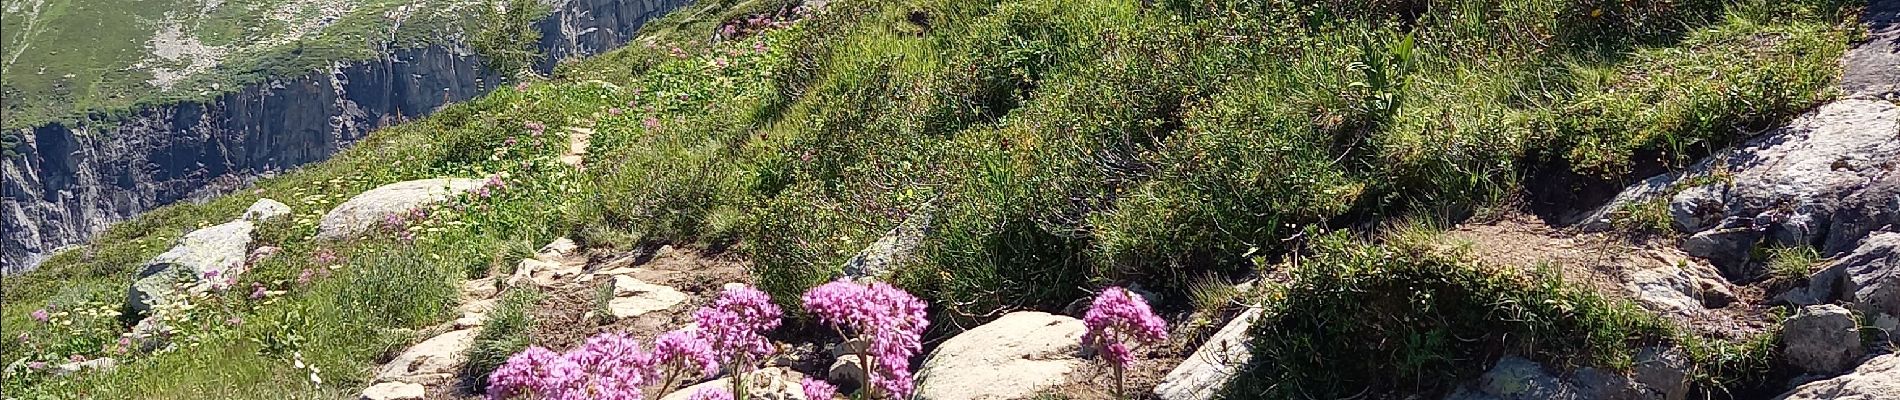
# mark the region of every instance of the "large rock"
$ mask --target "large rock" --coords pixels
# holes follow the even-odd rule
[[[805,375],[787,368],[771,367],[754,371],[746,375],[746,384],[748,388],[748,400],[806,400],[801,384]],[[730,391],[730,376],[717,379],[689,386],[672,392],[661,398],[661,400],[689,400],[697,391],[710,389]]]
[[[608,307],[614,318],[627,318],[636,317],[651,312],[668,310],[684,302],[688,298],[685,294],[671,287],[647,283],[627,275],[615,275],[613,286],[614,298],[608,302]]]
[[[1692,383],[1691,370],[1693,363],[1689,355],[1678,349],[1653,347],[1640,350],[1637,355],[1632,379],[1652,393],[1659,395],[1662,400],[1682,400],[1686,398]]]
[[[1900,4],[1892,1],[1870,1],[1860,20],[1871,28],[1867,38],[1842,56],[1843,71],[1840,85],[1845,97],[1877,99],[1893,99],[1900,96],[1900,51],[1895,51],[1896,44],[1900,44]]]
[[[426,384],[445,381],[454,376],[465,360],[467,351],[473,343],[477,331],[470,329],[449,332],[430,338],[407,349],[378,370],[375,376],[379,382],[404,382]]]
[[[1900,354],[1888,354],[1871,359],[1848,374],[1824,380],[1804,384],[1792,391],[1777,398],[1777,400],[1885,400],[1900,399]]]
[[[418,207],[446,200],[456,195],[473,190],[484,184],[481,180],[461,178],[442,178],[406,181],[384,185],[359,194],[339,205],[324,215],[319,222],[318,239],[336,239],[354,235],[367,231],[383,222],[386,216],[408,212]]]
[[[881,277],[912,254],[930,229],[934,210],[932,206],[925,206],[854,256],[845,262],[841,271],[845,278],[856,280],[868,279]]]
[[[1153,391],[1155,396],[1162,400],[1207,400],[1215,398],[1252,358],[1251,343],[1251,328],[1262,309],[1252,306],[1236,316],[1166,375]]]
[[[293,211],[289,206],[275,200],[267,198],[261,198],[255,202],[242,214],[241,219],[254,222],[261,222],[267,220],[289,215]]]
[[[1635,374],[1629,375],[1596,368],[1584,367],[1567,374],[1558,374],[1533,361],[1515,356],[1504,357],[1472,383],[1454,390],[1445,400],[1680,400],[1686,397],[1690,385],[1689,362],[1685,354],[1673,349],[1651,348],[1639,352]]]
[[[918,375],[919,382],[916,398],[920,400],[994,400],[1030,398],[1040,392],[1064,383],[1068,374],[1084,363],[1079,357],[1080,340],[1086,331],[1084,324],[1075,318],[1039,312],[1016,312],[957,335],[942,343],[926,360]]]
[[[426,388],[420,384],[405,382],[383,382],[371,386],[365,389],[360,396],[360,400],[417,400],[425,398]]]
[[[1724,307],[1736,299],[1719,272],[1706,264],[1689,259],[1680,253],[1663,250],[1651,250],[1642,254],[1649,257],[1643,260],[1656,260],[1656,263],[1634,263],[1625,271],[1624,290],[1645,307],[1654,311],[1692,315],[1700,314],[1707,309]]]
[[[1798,305],[1820,304],[1840,300],[1875,320],[1900,316],[1900,232],[1877,232],[1867,236],[1854,251],[1831,262],[1809,278],[1809,285],[1782,295],[1779,300]]]
[[[175,301],[179,289],[197,292],[208,290],[243,273],[254,226],[250,221],[238,220],[193,231],[182,237],[174,247],[145,263],[128,291],[126,308],[139,315],[149,312],[154,304]]]
[[[1449,400],[1516,400],[1547,399],[1576,399],[1576,390],[1535,362],[1515,356],[1501,358],[1494,367],[1480,376],[1474,387],[1459,388],[1445,398]]]
[[[1748,251],[1765,241],[1784,246],[1814,245],[1832,252],[1851,247],[1866,232],[1892,218],[1900,185],[1882,183],[1896,178],[1890,167],[1900,160],[1900,106],[1881,100],[1850,98],[1824,104],[1785,126],[1697,163],[1684,171],[1660,175],[1626,189],[1609,204],[1582,216],[1578,222],[1587,228],[1604,226],[1598,222],[1631,205],[1669,196],[1675,224],[1693,235],[1684,242],[1684,249],[1697,256],[1707,258],[1726,271],[1734,271],[1749,260]],[[1671,194],[1671,189],[1716,175],[1726,175],[1725,183],[1705,184]]]
[[[1783,356],[1790,364],[1812,373],[1837,373],[1848,369],[1865,354],[1857,324],[1851,312],[1841,307],[1833,305],[1815,305],[1801,308],[1797,314],[1786,321],[1783,326]]]

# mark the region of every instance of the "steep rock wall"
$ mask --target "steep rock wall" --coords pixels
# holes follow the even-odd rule
[[[150,107],[110,124],[72,125],[56,123],[14,132],[23,139],[18,155],[0,161],[0,254],[0,274],[32,269],[58,248],[83,243],[112,224],[179,200],[209,198],[270,174],[325,159],[379,127],[405,119],[424,116],[446,104],[476,97],[500,85],[501,75],[486,69],[479,56],[458,48],[441,46],[395,51],[381,59],[338,64],[306,76],[277,78],[207,100]],[[626,43],[645,22],[691,2],[687,0],[569,0],[557,2],[549,15],[539,23],[544,70],[567,58],[596,54]]]

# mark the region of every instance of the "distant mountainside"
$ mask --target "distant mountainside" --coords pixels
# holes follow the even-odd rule
[[[323,159],[377,127],[430,113],[442,105],[470,98],[502,85],[507,78],[469,44],[470,26],[495,3],[474,1],[183,1],[91,2],[79,0],[10,1],[6,3],[4,77],[7,157],[0,161],[5,198],[0,200],[0,211],[11,220],[0,233],[2,271],[29,269],[53,249],[82,242],[108,225],[171,202],[214,195],[255,178]],[[529,61],[544,72],[561,59],[597,53],[625,43],[642,24],[691,0],[566,0],[523,18],[540,40],[524,43],[540,58]]]

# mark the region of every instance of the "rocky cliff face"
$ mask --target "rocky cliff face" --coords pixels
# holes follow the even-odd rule
[[[485,68],[480,57],[465,50],[443,46],[395,51],[382,59],[341,64],[306,76],[279,78],[206,100],[150,107],[111,124],[51,124],[15,132],[24,139],[17,156],[0,160],[1,197],[0,272],[11,273],[31,269],[58,248],[82,243],[111,224],[180,200],[211,197],[260,177],[325,159],[376,128],[405,119],[423,116],[446,104],[478,96],[500,85],[500,75]],[[566,58],[595,54],[626,43],[643,23],[686,4],[691,0],[569,0],[555,5],[553,12],[540,23],[545,69]]]

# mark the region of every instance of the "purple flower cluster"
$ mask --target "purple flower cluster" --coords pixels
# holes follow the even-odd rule
[[[686,330],[675,330],[663,334],[656,338],[650,362],[653,368],[649,377],[661,383],[661,394],[670,391],[675,383],[691,377],[695,372],[699,376],[709,376],[718,373],[718,361],[709,344],[694,331]]]
[[[49,321],[50,317],[49,313],[46,309],[42,308],[34,311],[30,313],[31,318],[40,323],[45,323]]]
[[[1082,339],[1082,345],[1100,350],[1117,369],[1124,368],[1134,360],[1128,341],[1138,344],[1150,344],[1167,340],[1166,322],[1154,314],[1145,300],[1120,287],[1111,287],[1102,291],[1094,300],[1084,319],[1088,331]]]
[[[767,294],[750,286],[738,286],[725,289],[711,306],[695,310],[694,317],[699,326],[701,337],[705,339],[720,364],[730,367],[735,374],[744,373],[742,369],[770,354],[774,348],[763,334],[779,327],[782,311],[771,302]]]
[[[715,387],[706,387],[694,392],[689,398],[689,400],[734,400],[734,395],[729,391],[723,388]]]
[[[860,284],[840,279],[814,288],[802,295],[804,308],[822,322],[840,328],[869,341],[868,350],[872,363],[868,369],[875,372],[870,377],[870,387],[892,398],[908,398],[915,387],[909,361],[921,349],[923,333],[928,326],[925,303],[901,289],[882,283]]]
[[[829,400],[834,398],[837,393],[837,388],[825,381],[810,378],[806,378],[801,381],[801,387],[805,395],[807,400]]]
[[[644,397],[639,385],[646,382],[652,359],[641,350],[637,340],[624,334],[608,333],[592,337],[584,345],[561,355],[542,347],[532,347],[510,357],[507,362],[490,375],[489,388],[489,399],[504,399],[531,393],[538,399],[555,400],[638,400]]]
[[[501,366],[492,373],[489,380],[488,395],[491,400],[509,399],[522,394],[535,394],[551,399],[567,392],[581,380],[581,371],[579,365],[560,354],[539,346],[534,346],[526,349],[512,356]]]

